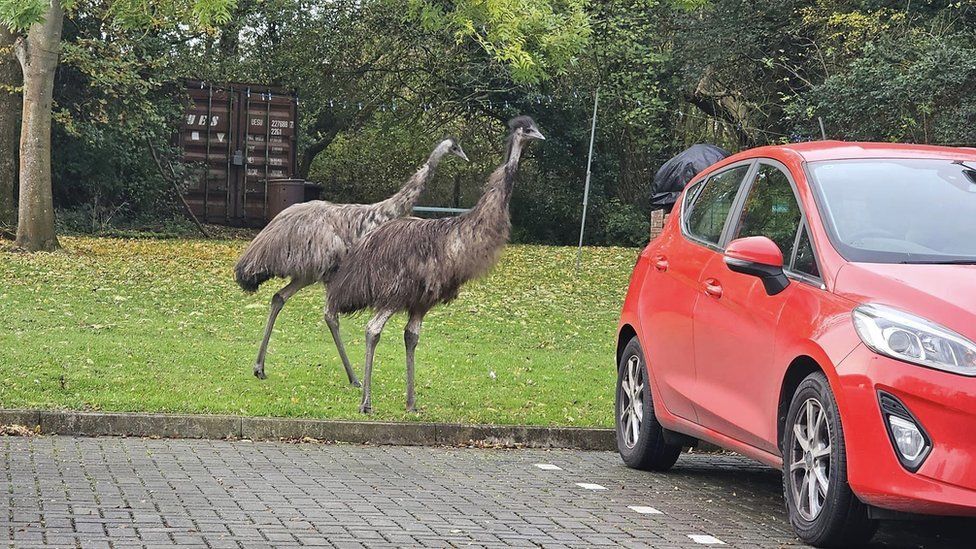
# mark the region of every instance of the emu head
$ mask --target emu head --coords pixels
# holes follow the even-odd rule
[[[537,127],[533,119],[528,116],[520,116],[510,120],[508,125],[514,139],[520,142],[525,142],[533,140],[546,140]]]
[[[466,155],[457,140],[456,138],[450,137],[445,140],[445,142],[449,142],[449,147],[448,151],[449,153],[459,157],[465,161],[470,161]]]

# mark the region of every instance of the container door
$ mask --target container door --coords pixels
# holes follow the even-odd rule
[[[184,161],[202,166],[190,179],[190,185],[186,192],[186,200],[197,217],[210,223],[228,223],[236,216],[230,196],[231,185],[234,176],[231,164],[231,156],[234,149],[235,133],[235,95],[227,90],[207,85],[203,87],[189,86],[191,102],[179,135],[179,141],[184,151]]]
[[[238,198],[243,223],[251,226],[263,224],[270,220],[268,199],[268,184],[270,180],[290,178],[294,171],[295,120],[294,113],[295,107],[293,97],[268,91],[256,91],[252,88],[242,92],[242,121],[240,139],[245,152]]]

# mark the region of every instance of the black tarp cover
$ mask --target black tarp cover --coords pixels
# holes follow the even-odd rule
[[[696,144],[667,161],[656,173],[651,186],[651,203],[653,209],[671,209],[680,193],[691,179],[707,167],[729,156],[728,152],[719,147],[708,144]]]

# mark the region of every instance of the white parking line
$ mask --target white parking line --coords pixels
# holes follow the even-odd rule
[[[598,484],[588,483],[576,483],[576,485],[582,488],[589,490],[607,490],[607,488],[603,486]]]
[[[700,535],[690,534],[687,536],[695,542],[700,544],[715,545],[723,545],[726,543],[721,540],[710,535]]]
[[[643,514],[663,514],[662,512],[653,507],[645,506],[628,506],[628,508],[638,513]]]
[[[558,470],[562,470],[560,467],[553,464],[543,463],[538,463],[534,465],[541,470],[551,470],[555,471]]]

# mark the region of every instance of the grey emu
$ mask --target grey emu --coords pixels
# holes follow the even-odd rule
[[[290,206],[279,214],[257,235],[244,252],[235,266],[236,281],[245,292],[255,292],[262,283],[273,277],[289,278],[290,282],[273,296],[263,338],[253,370],[255,377],[266,379],[264,368],[267,348],[276,318],[288,299],[302,289],[317,282],[322,282],[328,290],[329,281],[348,251],[372,230],[389,220],[407,215],[412,209],[440,161],[447,153],[468,160],[457,141],[449,138],[440,142],[426,161],[396,194],[385,200],[374,204],[335,204],[324,201],[313,201]],[[352,369],[339,335],[338,317],[326,313],[325,318],[338,350],[350,383],[358,387],[359,383]]]
[[[410,315],[404,334],[406,353],[407,411],[415,411],[414,382],[414,356],[424,316],[433,306],[453,300],[464,283],[484,275],[494,266],[509,237],[510,227],[509,203],[521,152],[530,140],[544,138],[530,117],[518,117],[509,122],[510,132],[505,162],[492,173],[488,180],[485,192],[473,209],[456,218],[429,219],[405,218],[391,221],[373,231],[350,252],[331,281],[326,314],[332,316],[372,308],[375,312],[366,329],[365,381],[360,412],[371,412],[371,378],[375,348],[386,323],[394,313],[405,311]]]

